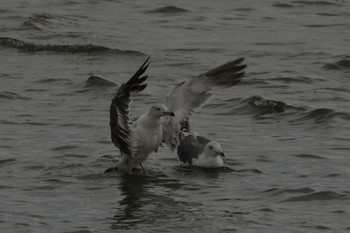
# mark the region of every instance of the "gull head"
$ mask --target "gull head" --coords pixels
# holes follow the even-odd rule
[[[219,157],[224,158],[225,156],[223,152],[222,151],[221,147],[219,143],[215,141],[210,141],[205,147],[204,149],[205,155],[214,157],[221,156]]]
[[[151,108],[148,115],[152,118],[158,119],[164,116],[175,116],[173,112],[172,112],[163,104],[153,104]]]

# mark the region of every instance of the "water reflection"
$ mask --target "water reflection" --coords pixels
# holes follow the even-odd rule
[[[121,229],[128,229],[133,227],[133,226],[147,221],[147,216],[143,216],[143,208],[151,203],[151,199],[152,195],[147,189],[150,182],[148,176],[136,175],[131,175],[125,174],[120,177],[121,181],[118,187],[121,191],[121,194],[124,198],[120,201],[117,208],[117,212],[113,219],[117,220],[112,224],[112,228]]]
[[[119,187],[121,194],[124,198],[118,203],[117,212],[113,219],[115,220],[112,224],[111,228],[116,229],[132,229],[149,226],[162,228],[163,224],[161,223],[170,219],[178,220],[182,219],[186,219],[186,215],[190,214],[194,209],[190,208],[201,204],[187,202],[181,200],[181,195],[176,193],[182,189],[182,184],[180,184],[178,180],[170,178],[163,174],[156,174],[144,176],[142,175],[125,175],[120,176],[121,180]]]

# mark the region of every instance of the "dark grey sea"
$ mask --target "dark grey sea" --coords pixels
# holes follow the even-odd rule
[[[264,232],[268,233],[303,232],[350,232],[350,2],[346,0],[267,0],[173,1],[147,0],[143,1],[105,0],[0,0],[0,233],[20,232],[87,233],[131,232]],[[148,110],[150,104],[163,101],[174,85],[188,78],[240,57],[245,57],[246,75],[240,84],[232,88],[214,90],[215,98],[191,116],[192,129],[203,135],[220,142],[226,157],[226,167],[222,169],[203,169],[180,166],[175,153],[164,147],[144,163],[149,175],[103,174],[104,170],[114,164],[119,157],[119,152],[110,141],[109,106],[116,89],[114,83],[97,80],[87,83],[89,76],[95,74],[116,82],[127,81],[149,54],[152,58],[148,70],[148,87],[133,100],[132,113],[134,117]]]

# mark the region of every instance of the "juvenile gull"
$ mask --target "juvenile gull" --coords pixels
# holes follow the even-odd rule
[[[184,164],[197,166],[209,168],[223,167],[224,165],[223,159],[225,156],[221,149],[221,147],[219,143],[215,141],[211,141],[204,137],[200,136],[188,135],[183,139],[178,147],[177,152],[180,161]]]
[[[133,169],[142,169],[143,173],[145,171],[142,164],[153,151],[157,151],[162,141],[163,134],[162,130],[161,119],[164,116],[175,116],[165,105],[161,104],[152,105],[148,113],[141,115],[132,125],[130,121],[129,110],[132,100],[133,95],[140,92],[146,88],[146,84],[142,83],[147,79],[146,75],[142,76],[147,69],[149,57],[144,63],[129,80],[129,81],[121,85],[116,95],[112,100],[112,103],[110,107],[110,119],[111,139],[115,146],[118,147],[121,153],[121,159],[112,167],[107,169],[106,172],[110,172],[116,170],[125,170],[131,174]]]

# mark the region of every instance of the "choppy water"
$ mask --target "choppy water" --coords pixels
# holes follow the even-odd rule
[[[0,7],[0,81],[0,226],[1,232],[58,232],[63,233],[124,232],[350,232],[350,158],[350,53],[350,2],[345,0],[259,1],[179,1],[45,0],[2,0]],[[127,79],[144,60],[147,55],[152,55],[148,88],[134,100],[134,116],[146,111],[148,104],[161,101],[175,83],[241,56],[246,58],[247,74],[243,82],[235,88],[216,91],[216,98],[192,117],[193,130],[221,142],[227,158],[227,168],[215,170],[190,169],[178,165],[175,155],[165,148],[151,157],[145,165],[149,171],[149,176],[117,174],[107,175],[102,172],[115,162],[119,156],[109,137],[109,103],[117,87],[109,82],[86,82],[90,74],[99,74],[119,83]]]

